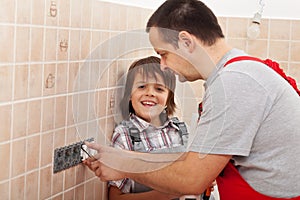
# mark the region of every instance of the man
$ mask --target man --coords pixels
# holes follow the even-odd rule
[[[293,88],[273,70],[259,62],[246,60],[230,64],[224,68],[225,63],[233,57],[247,55],[242,51],[231,48],[225,41],[224,36],[215,16],[210,9],[200,1],[194,0],[168,0],[156,10],[149,20],[147,26],[150,41],[156,51],[161,57],[161,64],[171,69],[177,75],[181,81],[192,81],[204,79],[206,92],[203,98],[203,109],[194,138],[188,151],[177,161],[153,171],[142,173],[129,172],[119,168],[112,170],[105,161],[105,154],[109,151],[103,147],[98,148],[103,166],[92,169],[103,180],[115,180],[127,177],[160,191],[173,194],[200,194],[217,178],[221,199],[255,199],[290,198],[300,196],[300,125],[300,98]],[[240,184],[241,182],[246,183],[239,188],[229,188]],[[233,179],[234,169],[237,173]],[[89,146],[96,148],[97,144]]]

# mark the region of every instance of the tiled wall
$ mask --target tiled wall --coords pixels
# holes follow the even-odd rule
[[[126,46],[143,43],[142,39],[138,37],[131,39],[125,34],[123,41],[112,39],[119,35],[123,36],[125,31],[137,29],[144,29],[146,21],[152,11],[133,7],[129,7],[92,0],[59,0],[55,1],[27,0],[20,1],[2,0],[0,4],[0,153],[1,160],[0,185],[0,199],[105,199],[105,186],[92,173],[83,166],[79,165],[59,173],[53,174],[53,153],[55,148],[71,144],[80,140],[76,132],[83,138],[94,136],[98,142],[103,143],[107,141],[115,123],[114,109],[118,105],[114,98],[118,95],[124,81],[122,78],[132,60],[144,55],[155,53],[150,49],[140,49],[135,51],[125,52]],[[296,78],[300,83],[300,21],[294,20],[274,20],[264,19],[261,28],[261,35],[259,39],[251,41],[246,38],[246,32],[250,19],[238,18],[219,18],[229,43],[254,55],[264,58],[268,57],[278,60],[290,75]],[[202,89],[198,82],[187,84],[178,84],[176,95],[180,109],[178,113],[188,122],[196,109],[196,102],[201,99]],[[114,43],[105,43],[108,39]]]

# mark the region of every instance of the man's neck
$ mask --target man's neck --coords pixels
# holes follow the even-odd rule
[[[203,66],[203,69],[201,70],[202,74],[201,74],[203,79],[206,80],[215,68],[215,67],[217,64],[223,57],[226,53],[232,49],[232,47],[228,45],[225,41],[226,40],[222,38],[217,40],[216,43],[211,46],[203,45],[200,42],[200,49],[201,47],[203,52],[204,51],[207,58],[202,57],[201,62],[198,66]],[[199,54],[200,56],[200,52],[198,52]]]

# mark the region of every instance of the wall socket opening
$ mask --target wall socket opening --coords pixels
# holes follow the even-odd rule
[[[83,159],[87,158],[86,152],[85,153],[82,149],[84,144],[84,141],[83,141],[81,141],[74,144],[72,144],[68,146],[61,147],[54,150],[54,158],[53,169],[53,173],[56,173],[64,170],[77,165],[81,163]],[[93,142],[94,140],[94,138],[90,138],[86,140],[85,141],[89,142]],[[84,148],[85,151],[87,151],[87,150],[88,149]],[[92,154],[91,152],[88,153]]]

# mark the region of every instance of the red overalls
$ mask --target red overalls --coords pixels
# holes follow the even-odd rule
[[[217,182],[220,198],[222,200],[284,200],[288,198],[276,198],[267,196],[260,193],[254,190],[243,178],[233,164],[229,162],[221,174],[217,178]],[[232,59],[227,62],[224,66],[233,62],[243,60],[252,60],[264,63],[273,69],[289,82],[300,96],[300,92],[294,79],[285,75],[283,71],[279,68],[279,64],[268,59],[266,60],[261,60],[257,58],[253,57],[245,56],[241,56]],[[300,197],[290,198],[290,200],[300,200]],[[202,105],[199,105],[199,111],[202,112]]]
[[[217,177],[217,184],[219,192],[220,200],[287,200],[287,198],[280,198],[270,197],[262,194],[254,190],[241,176],[238,171],[235,167],[231,162],[229,162],[222,172],[222,174]],[[288,200],[300,200],[300,195],[299,197],[291,198]]]

